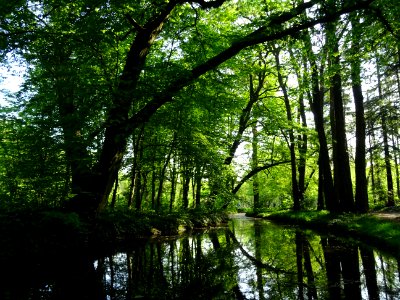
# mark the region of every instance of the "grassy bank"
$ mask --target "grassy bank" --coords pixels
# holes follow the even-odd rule
[[[375,214],[331,214],[326,211],[304,211],[298,212],[284,211],[269,213],[261,213],[256,216],[283,223],[298,225],[316,230],[325,233],[332,233],[346,236],[358,239],[388,251],[398,253],[400,250],[400,224],[399,220],[390,220],[382,218]]]

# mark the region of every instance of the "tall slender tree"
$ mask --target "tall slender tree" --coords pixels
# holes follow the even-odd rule
[[[351,72],[352,88],[356,114],[356,143],[355,166],[356,185],[355,200],[355,204],[357,212],[367,212],[369,208],[368,197],[368,193],[366,175],[366,126],[364,114],[364,101],[361,83],[361,68],[360,49],[361,51],[360,42],[361,38],[360,25],[359,21],[360,17],[358,13],[356,12],[350,14],[351,26],[352,24],[351,35],[352,44],[351,51]]]

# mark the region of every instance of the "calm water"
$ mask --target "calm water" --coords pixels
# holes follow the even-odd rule
[[[79,256],[54,253],[49,261],[27,262],[22,265],[18,264],[12,271],[3,268],[0,285],[0,299],[167,299],[400,299],[399,259],[366,246],[352,244],[347,241],[331,236],[321,236],[311,231],[303,231],[289,226],[278,226],[266,221],[243,218],[233,218],[227,228],[214,229],[178,238],[166,238],[160,241],[156,240],[142,241],[124,250],[103,257],[90,258],[91,255]]]

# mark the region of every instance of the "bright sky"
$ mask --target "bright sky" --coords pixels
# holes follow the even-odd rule
[[[7,105],[6,98],[7,93],[14,93],[18,91],[21,85],[24,81],[23,77],[26,71],[26,67],[20,62],[15,61],[10,58],[9,63],[10,65],[7,67],[0,64],[0,106],[4,106]]]

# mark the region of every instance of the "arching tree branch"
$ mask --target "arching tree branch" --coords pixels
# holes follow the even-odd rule
[[[289,159],[288,161],[284,161],[278,162],[273,163],[262,166],[260,166],[250,171],[246,176],[242,178],[232,191],[233,194],[236,194],[242,185],[248,180],[258,173],[262,171],[278,165],[290,163],[291,162]]]

